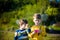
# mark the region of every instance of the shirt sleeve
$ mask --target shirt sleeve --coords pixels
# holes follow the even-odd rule
[[[18,29],[15,33],[14,40],[17,40],[18,38]]]
[[[41,29],[42,30],[41,34],[42,36],[46,36],[46,27],[44,26],[42,26]]]
[[[28,35],[31,31],[31,29],[29,28],[26,30],[27,32]]]
[[[33,35],[32,33],[32,30],[30,30],[34,27],[31,27],[28,35],[31,39]]]

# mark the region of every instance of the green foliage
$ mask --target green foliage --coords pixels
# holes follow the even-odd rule
[[[48,26],[48,29],[60,30],[60,27],[55,25],[56,24]]]
[[[13,25],[13,28],[17,29],[18,27],[17,28],[18,24],[17,26],[16,21],[18,19],[24,18],[28,20],[30,26],[34,25],[33,24],[32,20],[34,19],[32,17],[34,13],[40,13],[40,14],[44,11],[45,11],[48,4],[49,4],[48,0],[36,0],[38,1],[34,0],[12,0],[8,1],[8,0],[5,2],[10,2],[16,5],[17,3],[18,5],[18,7],[14,10],[6,12],[3,13],[1,18],[0,21],[1,19],[0,23],[3,24],[3,28],[2,31],[4,29],[5,31],[4,25],[8,25],[10,27],[7,27],[7,31],[9,28],[10,30]],[[21,3],[22,7],[19,7],[20,3]],[[49,13],[49,11],[45,12],[48,13]],[[12,6],[14,7],[13,4]],[[48,8],[47,10],[49,10]],[[56,10],[55,8],[54,10]],[[24,5],[25,4],[27,5]],[[50,9],[51,11],[51,8]],[[55,14],[55,11],[54,12]]]
[[[49,4],[48,0],[37,0],[37,3],[36,0],[12,0],[8,1],[8,0],[5,2],[13,2],[14,4],[18,4],[18,6],[21,2],[22,3],[22,7],[17,6],[19,7],[18,8],[14,10],[8,12],[4,12],[3,15],[1,12],[2,16],[0,19],[0,24],[3,25],[1,24],[5,25],[9,25],[9,28],[7,26],[7,29],[10,29],[12,27],[12,25],[15,29],[19,27],[17,27],[18,25],[16,24],[16,20],[19,19],[24,18],[28,20],[30,26],[34,25],[33,24],[32,20],[34,19],[32,17],[34,13],[40,13],[40,14],[44,11],[46,14],[51,15],[56,15],[58,12],[57,8],[52,8],[54,7],[51,8],[50,6],[46,6]],[[4,27],[2,30],[5,29]],[[24,5],[25,3],[26,5]],[[29,4],[27,4],[27,3],[28,3]],[[33,5],[32,6],[32,4],[33,4]],[[13,7],[14,7],[14,6],[13,5]],[[46,8],[47,7],[49,8]],[[46,9],[47,9],[47,10],[46,11]]]
[[[47,13],[49,15],[57,15],[58,13],[58,8],[52,8],[49,6],[47,10],[44,12]]]

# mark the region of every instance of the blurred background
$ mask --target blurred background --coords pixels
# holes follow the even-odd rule
[[[32,22],[32,17],[34,13],[40,13],[43,21],[42,23],[43,25],[46,25],[47,28],[46,30],[49,30],[49,31],[47,31],[48,36],[46,37],[46,40],[56,40],[57,39],[57,40],[60,40],[59,38],[60,36],[58,36],[60,31],[60,26],[58,28],[54,27],[52,28],[52,25],[54,24],[57,23],[57,19],[56,19],[56,16],[58,16],[59,13],[59,16],[60,16],[60,0],[0,0],[0,40],[13,40],[14,39],[14,33],[16,29],[18,29],[19,28],[19,25],[18,25],[18,19],[24,18],[28,20],[30,28],[34,23]],[[50,32],[50,30],[49,29],[53,29],[53,30],[55,29],[56,30],[58,31],[58,34],[57,34],[54,36],[54,33],[52,37],[52,32]],[[54,32],[57,33],[57,32]],[[59,18],[58,19],[59,19]],[[59,21],[60,22],[60,21]],[[50,34],[51,33],[51,34]],[[50,35],[49,35],[50,34]]]

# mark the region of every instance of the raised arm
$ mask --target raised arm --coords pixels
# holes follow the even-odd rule
[[[18,34],[19,33],[15,32],[14,40],[17,40],[18,38]]]

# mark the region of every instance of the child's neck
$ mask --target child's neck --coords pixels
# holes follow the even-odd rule
[[[38,25],[40,24],[36,25],[34,26],[40,26]]]
[[[20,28],[18,29],[22,30],[24,29]]]

